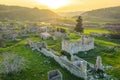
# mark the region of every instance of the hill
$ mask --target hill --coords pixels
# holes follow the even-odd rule
[[[101,27],[99,26],[103,27],[103,25],[105,26],[104,24],[110,24],[114,26],[114,24],[120,24],[120,6],[116,6],[118,7],[111,7],[98,9],[89,11],[82,12],[82,11],[71,12],[57,13],[60,15],[65,17],[63,20],[63,22],[66,22],[66,16],[68,20],[69,18],[69,23],[73,23],[71,24],[73,25],[77,24],[75,23],[77,18],[81,15],[83,19],[83,23],[85,27],[89,27],[90,28],[91,27],[98,28],[98,26]],[[103,24],[102,26],[101,24],[102,24]]]
[[[120,20],[120,6],[116,6],[118,7],[112,7],[99,9],[85,12],[82,14],[80,15],[83,16],[84,19],[88,21],[95,22],[113,22],[111,21],[117,22],[115,21],[119,22]]]
[[[65,17],[69,17],[78,16],[84,12],[85,11],[76,11],[74,12],[57,12],[57,14],[58,14]]]
[[[45,9],[31,8],[22,7],[16,6],[12,6],[0,5],[0,20],[6,19],[11,20],[18,20],[25,21],[23,20],[30,21],[40,21],[44,20],[45,21],[51,19],[55,19],[53,18],[59,17],[57,14],[49,10]]]

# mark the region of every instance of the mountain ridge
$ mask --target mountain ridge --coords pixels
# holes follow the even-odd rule
[[[59,15],[52,11],[47,9],[41,9],[35,8],[31,8],[16,6],[12,6],[0,5],[0,19],[2,20],[3,19],[7,19],[5,18],[12,20],[21,20],[36,21],[40,21],[49,19],[53,19],[59,17]]]

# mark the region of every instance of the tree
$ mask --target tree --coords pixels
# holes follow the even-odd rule
[[[82,33],[84,32],[84,28],[82,26],[82,17],[80,15],[77,20],[76,19],[77,23],[75,29],[75,31]]]

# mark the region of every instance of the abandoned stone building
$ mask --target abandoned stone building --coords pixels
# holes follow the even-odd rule
[[[71,55],[77,53],[81,51],[87,51],[93,49],[94,49],[94,38],[85,36],[82,36],[81,39],[75,42],[74,42],[67,40],[62,40],[62,50],[67,52],[71,54]]]
[[[41,33],[41,39],[45,40],[46,39],[50,38],[51,36],[49,33],[45,32],[43,33]]]

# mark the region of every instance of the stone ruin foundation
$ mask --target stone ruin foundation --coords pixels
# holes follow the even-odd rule
[[[62,80],[62,75],[60,71],[58,70],[52,70],[54,71],[49,71],[48,74],[48,80]]]

